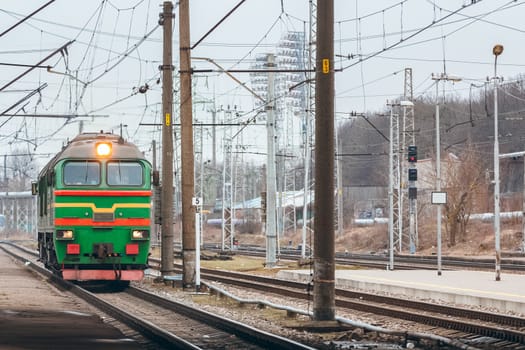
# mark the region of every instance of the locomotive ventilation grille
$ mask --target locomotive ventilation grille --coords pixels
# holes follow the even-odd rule
[[[114,221],[114,213],[94,213],[93,220],[95,222],[109,222]]]

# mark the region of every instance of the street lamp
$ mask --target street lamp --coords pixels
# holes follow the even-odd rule
[[[457,82],[461,81],[461,78],[455,76],[447,75],[446,73],[442,73],[438,75],[432,74],[432,79],[436,81],[436,103],[435,118],[436,140],[436,192],[441,192],[441,170],[440,139],[440,127],[439,104],[439,81],[441,80]],[[437,258],[438,276],[442,275],[442,239],[441,220],[442,215],[441,210],[442,210],[441,203],[437,203]]]
[[[494,84],[494,217],[495,245],[496,254],[495,263],[496,275],[495,277],[496,281],[500,281],[501,277],[500,276],[501,251],[500,244],[500,191],[499,168],[499,151],[498,128],[498,88],[497,65],[497,58],[503,51],[503,45],[498,44],[493,47],[493,53],[495,57],[494,66],[494,78],[493,76]]]

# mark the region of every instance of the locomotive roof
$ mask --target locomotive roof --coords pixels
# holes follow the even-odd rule
[[[145,159],[143,153],[139,150],[137,146],[132,143],[125,141],[121,136],[110,133],[99,132],[101,133],[81,133],[68,143],[42,170],[41,173],[45,172],[59,161],[66,158],[73,159],[94,159],[98,158],[95,151],[95,144],[102,141],[111,142],[112,146],[112,154],[111,159]]]

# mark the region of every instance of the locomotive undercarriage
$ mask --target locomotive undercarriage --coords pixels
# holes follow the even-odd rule
[[[43,262],[46,268],[50,269],[56,274],[60,275],[60,267],[58,263],[57,258],[54,247],[53,237],[53,233],[43,232],[39,232],[38,235],[39,260]]]
[[[82,280],[82,276],[90,280],[94,279],[119,281],[126,285],[130,284],[128,279],[134,280],[143,278],[143,270],[147,268],[147,265],[137,264],[121,264],[121,254],[113,252],[113,245],[106,243],[98,243],[93,245],[93,253],[84,255],[96,260],[95,264],[59,264],[58,261],[53,240],[53,233],[43,232],[38,232],[38,239],[39,260],[44,263],[45,267],[61,277],[67,279]]]

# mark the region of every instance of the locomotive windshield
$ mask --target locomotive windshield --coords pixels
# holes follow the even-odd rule
[[[107,162],[107,185],[139,186],[143,185],[143,172],[142,165],[138,162],[117,162]]]
[[[88,161],[70,161],[65,164],[63,170],[63,180],[65,185],[96,185],[100,184],[100,165],[98,162]]]

